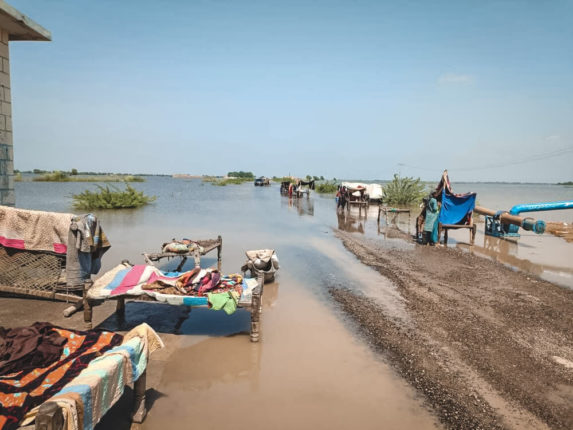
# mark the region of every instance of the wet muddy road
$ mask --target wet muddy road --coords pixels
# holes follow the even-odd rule
[[[362,261],[393,282],[406,302],[407,321],[391,317],[372,298],[344,288],[331,288],[331,294],[373,347],[389,360],[404,377],[425,396],[444,424],[452,428],[573,429],[573,291],[507,268],[501,265],[459,250],[419,246],[409,250],[398,249],[383,241],[370,240],[339,231],[338,235],[346,247]]]

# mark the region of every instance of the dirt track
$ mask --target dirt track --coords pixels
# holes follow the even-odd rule
[[[446,427],[460,429],[573,429],[573,291],[512,270],[492,261],[455,249],[418,246],[413,250],[387,248],[383,241],[337,231],[346,248],[367,264],[395,283],[404,299],[410,319],[408,323],[389,318],[374,300],[345,289],[332,288],[330,292],[346,314],[357,323],[358,329],[366,338],[427,400]]]

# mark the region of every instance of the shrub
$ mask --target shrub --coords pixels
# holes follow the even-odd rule
[[[336,182],[335,181],[329,182],[331,181],[325,181],[327,182],[317,184],[315,189],[317,193],[323,194],[334,193],[338,190],[338,186]]]
[[[145,182],[145,178],[141,176],[128,175],[123,178],[123,181],[128,182]]]
[[[50,182],[67,182],[70,180],[69,176],[65,173],[61,171],[55,171],[51,173],[47,173],[41,176],[33,178],[33,181]]]
[[[282,182],[290,182],[292,179],[293,178],[289,176],[281,177],[277,177],[273,176],[272,180],[275,182],[281,183]]]
[[[87,210],[98,209],[111,209],[138,208],[154,201],[157,197],[153,196],[146,196],[142,191],[138,191],[126,183],[126,190],[120,190],[115,187],[104,186],[97,185],[99,191],[95,192],[87,190],[79,194],[73,194],[73,205],[75,209]]]
[[[252,181],[252,178],[226,178],[224,179],[220,179],[212,182],[213,185],[221,186],[225,186],[229,184],[241,184],[245,182],[249,182]]]
[[[420,178],[415,179],[412,177],[401,177],[397,174],[394,174],[393,180],[384,187],[384,194],[383,201],[385,204],[398,205],[412,205],[420,202],[426,193],[424,184],[421,183]]]

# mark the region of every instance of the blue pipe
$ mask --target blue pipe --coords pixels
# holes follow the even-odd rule
[[[516,205],[511,208],[509,212],[512,215],[518,215],[522,212],[547,211],[552,210],[573,209],[573,200],[568,201],[548,202],[542,203],[524,204]]]
[[[552,210],[573,209],[573,200],[568,201],[549,202],[539,203],[515,205],[511,208],[509,212],[512,215],[518,215],[522,212],[547,211]],[[521,227],[529,231],[533,231],[538,234],[542,234],[545,230],[546,225],[544,221],[536,221],[529,219],[524,219],[523,223]],[[509,229],[510,232],[517,233],[518,227],[510,224]]]

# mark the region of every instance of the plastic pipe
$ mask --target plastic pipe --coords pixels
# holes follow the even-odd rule
[[[516,205],[511,208],[509,212],[512,215],[518,215],[522,212],[547,211],[554,210],[569,209],[573,209],[573,199],[568,201],[546,202],[542,203],[524,204]]]

